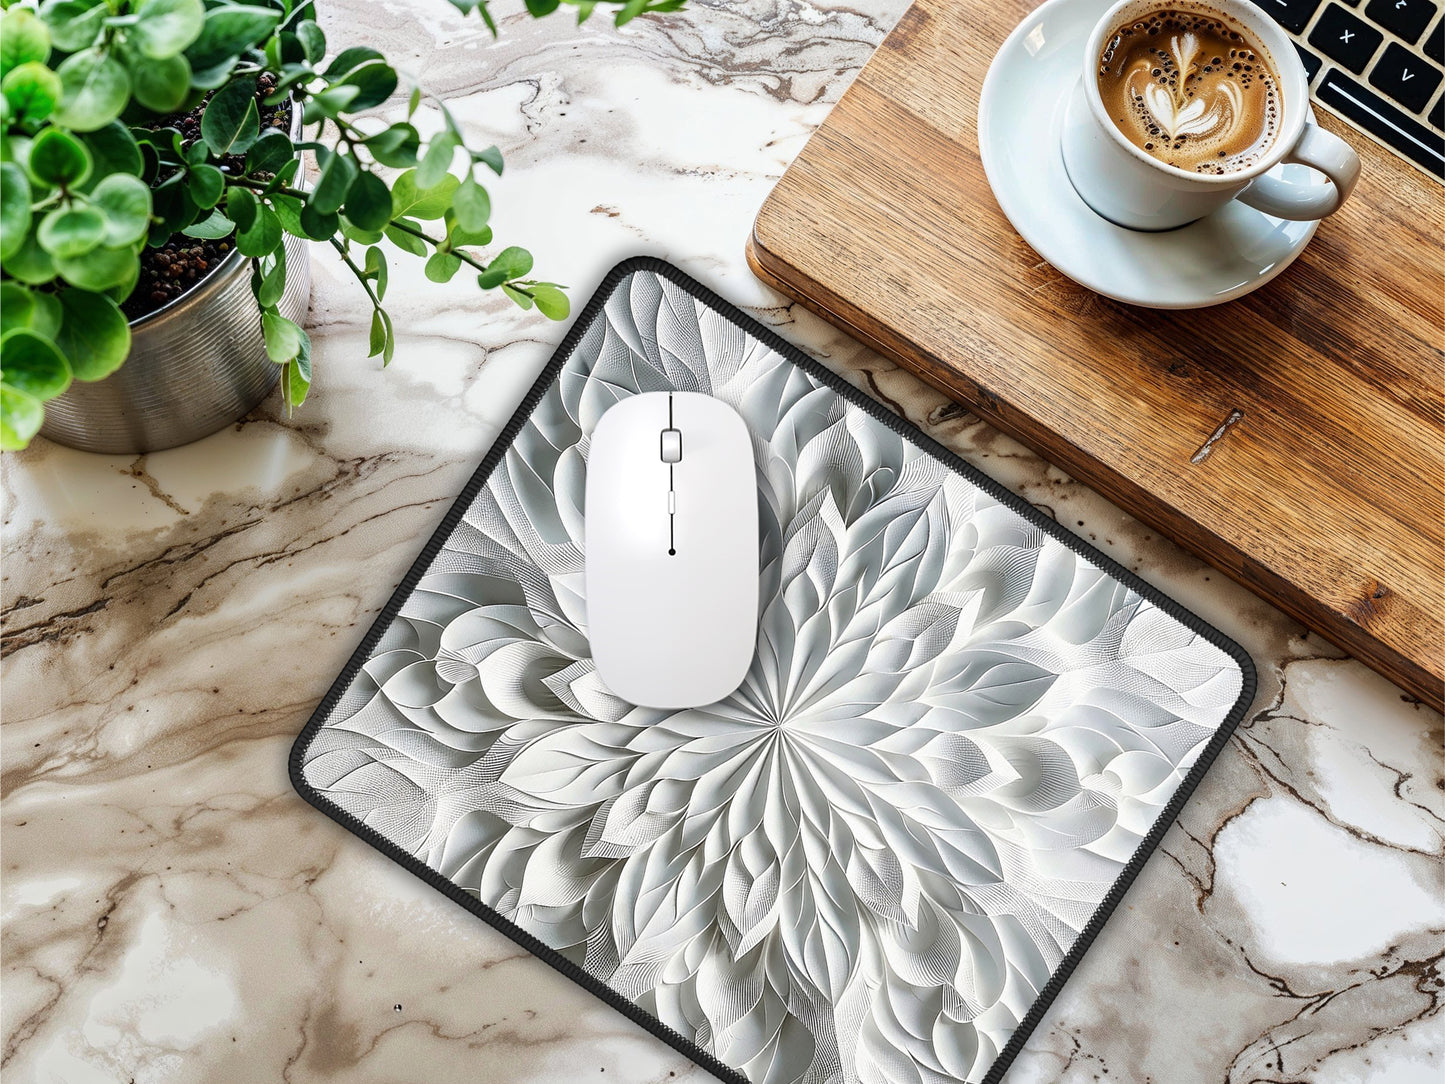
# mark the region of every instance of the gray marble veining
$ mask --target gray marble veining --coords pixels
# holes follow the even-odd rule
[[[134,459],[88,456],[43,443],[3,460],[3,725],[0,729],[0,975],[3,1010],[0,1074],[18,1081],[398,1081],[708,1080],[706,1074],[313,811],[291,792],[284,764],[290,742],[564,330],[457,283],[438,288],[412,267],[394,273],[390,296],[402,335],[396,360],[385,374],[365,358],[366,322],[343,271],[319,252],[311,318],[319,380],[312,401],[290,422],[274,400],[241,425],[191,447]],[[795,2],[707,3],[625,28],[508,16],[498,42],[440,0],[335,0],[323,16],[334,46],[378,42],[443,95],[475,136],[506,151],[508,172],[493,188],[500,242],[527,242],[546,276],[569,284],[579,304],[616,260],[639,252],[664,256],[745,307],[1240,641],[1257,660],[1262,687],[1246,720],[1008,1075],[1016,1082],[1427,1082],[1441,1077],[1445,840],[1440,717],[959,408],[755,282],[741,246],[765,193],[903,8],[897,0],[863,10]]]

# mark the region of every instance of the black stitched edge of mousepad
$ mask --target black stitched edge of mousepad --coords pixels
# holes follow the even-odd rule
[[[1208,742],[1016,1027],[978,1084],[995,1084],[1002,1076],[1242,718],[1256,690],[1256,674],[1248,653],[1213,627],[870,398],[810,358],[763,325],[666,262],[639,256],[616,265],[606,277],[386,604],[296,740],[289,757],[292,784],[309,803],[488,924],[715,1075],[731,1084],[748,1084],[748,1078],[487,905],[328,798],[305,778],[303,768],[307,750],[392,622],[516,438],[617,286],[635,272],[649,272],[669,281],[848,401],[948,466],[971,483],[1230,656],[1240,669],[1241,687],[1237,700]]]

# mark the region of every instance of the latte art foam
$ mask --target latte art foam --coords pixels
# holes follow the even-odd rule
[[[1099,58],[1098,85],[1105,107],[1119,130],[1133,143],[1163,163],[1199,173],[1223,174],[1251,167],[1269,151],[1278,131],[1281,113],[1278,80],[1264,54],[1240,30],[1216,15],[1184,10],[1160,10],[1130,21],[1109,35]]]

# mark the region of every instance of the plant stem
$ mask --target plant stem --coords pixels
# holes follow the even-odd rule
[[[410,226],[398,219],[394,219],[388,224],[392,227],[415,236],[440,249],[444,242],[438,240],[418,229]],[[450,249],[451,253],[478,271],[487,271],[486,265],[480,263],[460,249]]]
[[[365,272],[353,261],[343,244],[334,237],[328,241],[338,253],[364,288],[376,311],[381,311],[381,303],[375,294],[369,281],[365,276]]]
[[[421,230],[411,226],[399,219],[389,221],[388,226],[417,237],[440,251],[445,242],[435,238]],[[478,261],[463,250],[454,248],[449,250],[453,255],[479,272],[487,271],[486,265]],[[259,191],[266,192],[267,182],[253,181],[238,177],[230,177],[227,183]],[[265,193],[286,195],[305,200],[310,193],[284,185]],[[339,242],[334,237],[327,240],[341,251]],[[358,276],[363,272],[357,271]]]
[[[250,180],[243,177],[228,176],[226,180],[227,185],[244,187],[267,194],[278,194],[290,196],[305,200],[310,193],[284,185],[267,191],[269,182],[256,180]]]

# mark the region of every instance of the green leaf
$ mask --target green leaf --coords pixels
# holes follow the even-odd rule
[[[403,123],[392,125],[366,140],[365,145],[373,156],[380,164],[396,168],[405,168],[415,165],[420,141],[418,131],[411,124]]]
[[[311,71],[312,58],[308,55],[306,45],[293,29],[285,29],[299,12],[294,12],[282,25],[283,28],[265,42],[265,47],[269,70],[280,73],[293,73],[299,70]],[[320,60],[319,54],[313,59]]]
[[[183,235],[199,239],[219,239],[230,235],[235,228],[235,224],[218,208],[212,210],[207,218],[186,227],[181,231]]]
[[[191,67],[183,55],[178,54],[166,58],[150,59],[137,56],[129,66],[134,97],[142,105],[155,112],[165,114],[177,111],[185,102],[191,90]]]
[[[485,227],[480,231],[473,233],[464,230],[458,225],[454,223],[448,233],[448,243],[452,249],[474,246],[487,246],[493,241],[493,232],[490,226]]]
[[[494,144],[480,151],[472,152],[473,161],[486,164],[498,176],[502,175],[504,166],[504,159],[499,149]]]
[[[267,354],[272,361],[278,364],[283,364],[292,360],[300,351],[303,331],[299,325],[276,312],[268,311],[262,313],[262,324]]]
[[[209,69],[228,68],[239,56],[271,33],[281,18],[281,12],[275,9],[249,5],[225,4],[208,9],[200,34],[184,53],[195,72],[199,74]]]
[[[244,256],[255,257],[268,255],[283,242],[283,228],[276,212],[270,207],[263,204],[257,207],[257,212],[254,220],[248,228],[242,229],[238,226],[237,237],[237,247]]]
[[[303,110],[303,122],[309,124],[336,117],[340,113],[348,108],[350,104],[360,93],[360,87],[338,84],[310,96],[305,103]]]
[[[46,24],[38,18],[32,10],[25,8],[11,8],[0,20],[0,77],[7,75],[15,68],[30,63],[44,63],[49,56],[51,36]]]
[[[15,131],[8,131],[0,130],[0,163],[13,163],[23,168],[28,159],[32,140],[27,136]]]
[[[54,262],[57,271],[67,282],[84,290],[103,291],[134,281],[138,267],[138,258],[132,247],[101,247],[92,249],[81,256],[69,258],[55,257]]]
[[[378,246],[372,246],[367,249],[365,257],[365,274],[375,281],[375,292],[378,300],[384,299],[388,284],[388,266],[385,254]]]
[[[393,359],[396,343],[394,329],[391,318],[385,310],[375,309],[373,313],[370,337],[370,352],[368,356],[375,356],[378,352],[382,354],[384,368]]]
[[[503,283],[501,286],[503,293],[522,309],[527,310],[531,309],[534,303],[533,298],[525,291],[509,283]]]
[[[0,84],[0,88],[12,117],[22,122],[35,122],[50,116],[61,99],[63,92],[59,77],[41,62],[28,62],[11,69]]]
[[[139,146],[149,148],[159,158],[169,162],[182,160],[185,152],[184,139],[178,128],[172,125],[157,127],[132,128],[128,130]]]
[[[24,239],[9,255],[4,264],[4,271],[17,280],[34,285],[47,283],[54,278],[56,271],[53,259],[39,244],[35,230],[31,229],[25,234]]]
[[[488,8],[487,0],[465,0],[472,3],[472,9],[477,10],[480,16],[494,38],[498,37],[498,27]],[[451,0],[455,5],[459,0]]]
[[[106,234],[106,221],[100,211],[86,206],[56,207],[45,215],[38,226],[38,238],[42,246],[57,259],[81,256],[100,245]]]
[[[442,218],[449,207],[460,184],[459,179],[452,175],[446,175],[438,185],[424,188],[417,183],[417,170],[408,170],[397,177],[392,186],[393,217],[407,216],[425,220]]]
[[[486,189],[479,185],[469,173],[458,189],[454,201],[454,210],[457,222],[462,229],[470,234],[477,234],[486,227],[491,211],[490,199]]]
[[[559,321],[567,318],[570,312],[570,303],[565,293],[555,285],[548,283],[541,283],[531,288],[532,298],[538,310],[549,319]]]
[[[17,389],[41,401],[48,400],[62,393],[72,381],[71,367],[54,342],[28,329],[7,332],[0,340],[0,378],[6,386]]]
[[[379,355],[385,348],[387,337],[387,333],[382,311],[374,308],[371,320],[369,339],[369,357]]]
[[[139,280],[140,272],[139,252],[143,249],[145,245],[135,246],[133,253],[136,258],[129,261],[124,278],[119,282],[105,289],[104,294],[119,304],[125,301],[134,289]]]
[[[226,211],[229,218],[242,230],[251,229],[257,216],[257,201],[255,195],[248,189],[240,187],[231,187],[226,194]]]
[[[225,188],[225,175],[216,167],[209,164],[192,165],[189,170],[189,193],[198,208],[208,210],[216,206]]]
[[[8,261],[24,242],[31,223],[31,194],[29,182],[23,169],[14,162],[0,163],[0,261]]]
[[[281,167],[267,184],[264,190],[268,194],[275,193],[281,188],[290,184],[300,170],[301,163],[299,158],[292,158]]]
[[[101,180],[89,195],[90,202],[102,213],[106,224],[104,243],[110,246],[125,246],[145,238],[150,223],[151,205],[150,189],[140,179],[128,174],[114,174]],[[220,178],[219,172],[210,167],[197,167],[212,170]]]
[[[520,278],[528,273],[533,265],[533,259],[528,251],[519,247],[513,246],[505,249],[488,264],[486,271],[479,275],[478,282],[482,289],[492,289],[510,280]]]
[[[248,173],[275,173],[296,155],[295,148],[288,134],[280,130],[270,129],[261,135],[247,152],[246,169]]]
[[[300,332],[300,348],[295,358],[284,365],[282,376],[283,397],[289,410],[294,410],[303,404],[309,391],[312,377],[311,354],[311,343],[303,328]]]
[[[319,211],[313,204],[308,202],[301,208],[299,218],[304,235],[313,240],[325,240],[335,235],[340,229],[339,216],[334,212],[327,213]]]
[[[577,22],[579,26],[587,21],[595,8],[596,4],[596,0],[580,0],[577,4]]]
[[[92,160],[89,151],[76,137],[60,128],[47,127],[33,141],[28,162],[31,177],[44,185],[70,188],[82,182],[91,172]]]
[[[253,78],[241,78],[229,83],[216,92],[206,106],[201,120],[201,136],[215,157],[245,153],[259,138],[259,116],[255,99],[256,83]]]
[[[285,250],[284,245],[278,247],[271,255],[262,261],[260,279],[255,291],[257,302],[263,309],[277,305],[284,293],[287,277]]]
[[[321,214],[334,214],[340,209],[352,184],[357,178],[359,170],[354,158],[338,151],[320,150],[317,155],[321,163],[321,172],[308,204]]]
[[[42,425],[44,417],[44,408],[34,397],[0,382],[0,450],[18,450],[24,448]]]
[[[623,26],[647,7],[648,0],[628,0],[615,15],[615,25],[619,27]]]
[[[448,282],[461,267],[461,259],[450,252],[436,251],[427,261],[425,267],[425,276],[433,282],[442,283]]]
[[[359,92],[350,102],[347,108],[352,111],[359,111],[377,106],[389,99],[396,89],[398,82],[397,74],[391,66],[383,61],[366,64],[347,75],[338,85],[355,86]]]
[[[316,64],[324,57],[326,49],[326,39],[323,31],[315,21],[310,19],[300,22],[296,27],[295,32],[303,47],[306,59],[311,64]]]
[[[57,123],[80,132],[92,131],[106,125],[119,116],[130,96],[130,77],[122,64],[103,49],[93,48],[71,55],[56,69],[62,85],[62,100],[55,117]]]
[[[416,256],[425,256],[428,250],[425,242],[420,238],[393,225],[385,228],[384,232],[386,237],[404,251]],[[419,228],[418,223],[408,220],[404,220],[407,225],[414,229]],[[394,214],[394,219],[401,216]]]
[[[28,329],[53,340],[61,325],[61,308],[55,295],[34,290],[14,282],[0,282],[0,335],[16,329]]]
[[[138,176],[142,173],[144,163],[139,145],[127,127],[119,121],[115,121],[83,136],[83,141],[91,153],[94,162],[93,177],[102,178],[115,173],[126,173]]]
[[[121,365],[129,354],[131,339],[130,330],[125,317],[116,302],[104,294],[68,288],[58,295],[63,320],[55,342],[69,360],[76,380],[95,381],[107,376]]]
[[[369,231],[380,231],[387,225],[392,216],[392,195],[385,182],[378,176],[370,172],[361,172],[354,180],[347,192],[344,206],[346,217],[359,228]]]
[[[281,381],[284,400],[288,410],[288,414],[303,405],[309,393],[310,382],[308,378],[302,374],[299,367],[293,363],[289,363],[283,367]]]
[[[64,0],[45,4],[41,11],[41,17],[50,30],[52,46],[66,52],[76,52],[92,45],[104,28],[104,21],[109,14],[108,6],[101,0]]]
[[[370,62],[386,60],[384,55],[375,49],[364,46],[353,46],[336,55],[323,73],[326,78],[333,81]]]
[[[344,238],[362,245],[372,245],[381,241],[384,235],[382,230],[367,230],[361,229],[344,216],[339,219],[340,232]]]
[[[159,184],[152,190],[152,209],[155,220],[152,224],[149,243],[154,246],[164,244],[172,234],[192,224],[197,219],[197,210],[185,192],[185,174],[175,173]]]
[[[127,41],[147,56],[156,59],[166,59],[178,55],[200,36],[206,13],[201,0],[139,0],[133,7],[137,21],[127,29]]]
[[[526,0],[526,8],[533,17],[542,17],[552,13],[560,6],[560,0]]]
[[[280,193],[273,193],[268,198],[276,212],[285,232],[298,237],[309,239],[301,223],[300,216],[305,205],[301,199]]]
[[[418,168],[415,172],[415,183],[419,189],[429,189],[440,183],[447,174],[459,141],[451,132],[443,131],[430,142]]]
[[[408,104],[407,115],[408,121],[414,116],[420,104],[421,98],[421,90],[419,86],[414,86],[408,100]]]
[[[191,85],[194,91],[204,92],[217,89],[226,83],[233,77],[239,58],[231,58],[219,64],[206,68],[198,68],[188,55],[187,60],[191,67]]]

